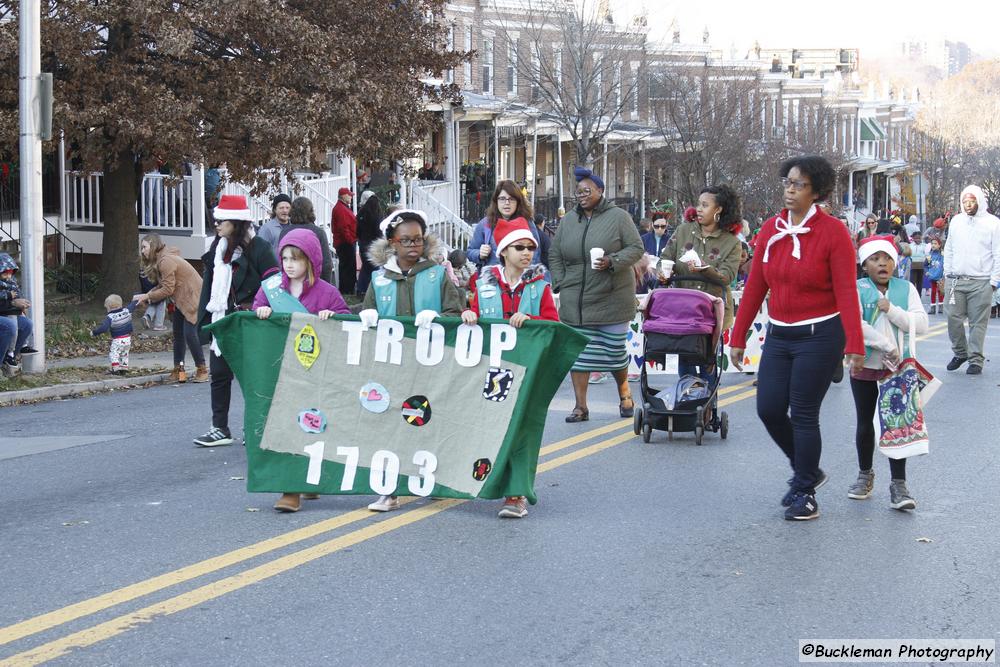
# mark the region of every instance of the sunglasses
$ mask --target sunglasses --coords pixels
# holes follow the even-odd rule
[[[653,228],[656,229],[665,229],[668,227],[665,225],[653,225]]]
[[[531,251],[533,252],[538,248],[533,245],[528,245],[512,244],[510,247],[514,249],[517,252]]]

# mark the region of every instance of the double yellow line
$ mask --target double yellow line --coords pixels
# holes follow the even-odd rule
[[[158,617],[172,615],[296,568],[307,563],[428,518],[467,501],[447,499],[431,502],[265,563],[52,641],[0,661],[0,665],[35,665],[66,655],[75,648],[87,647],[121,634]],[[28,637],[223,569],[361,521],[379,516],[365,509],[359,509],[142,581],[26,620],[0,629],[0,646]],[[538,473],[546,472],[634,439],[631,420],[617,420],[612,423],[565,439],[542,448],[539,454],[547,456],[601,436],[616,434],[605,440],[540,463]],[[720,407],[754,396],[755,390],[751,389],[719,401]],[[749,387],[750,381],[721,389],[720,395],[730,394]],[[417,498],[400,498],[401,504],[412,504]]]

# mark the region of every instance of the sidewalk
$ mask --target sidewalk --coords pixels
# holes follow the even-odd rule
[[[96,392],[127,388],[140,388],[146,386],[165,383],[173,366],[173,355],[171,350],[157,352],[130,354],[130,368],[148,371],[138,376],[122,377],[111,377],[93,381],[58,384],[11,391],[0,391],[0,407],[28,401],[48,400],[66,398]],[[105,354],[84,357],[51,359],[46,364],[48,369],[107,367],[109,361]],[[206,359],[209,352],[205,345]],[[195,372],[193,366],[189,372]],[[190,353],[186,356],[190,359]]]

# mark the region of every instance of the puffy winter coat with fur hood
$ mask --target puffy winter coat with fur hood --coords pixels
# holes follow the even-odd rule
[[[414,316],[414,283],[417,274],[437,265],[430,259],[438,249],[440,242],[434,234],[426,234],[421,259],[404,275],[397,262],[396,255],[388,239],[382,238],[373,242],[369,248],[368,255],[369,259],[374,266],[384,270],[384,277],[401,283],[397,286],[396,313],[400,316]],[[443,316],[459,316],[464,308],[463,299],[458,289],[451,280],[441,280],[441,309],[439,314]],[[363,301],[363,309],[377,308],[373,284],[369,286]]]

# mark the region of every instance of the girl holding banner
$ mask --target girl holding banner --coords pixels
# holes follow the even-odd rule
[[[914,343],[913,334],[925,333],[928,327],[928,318],[916,287],[907,280],[894,277],[898,255],[893,236],[872,236],[863,240],[859,248],[859,259],[867,277],[858,280],[858,289],[862,310],[862,325],[866,354],[863,368],[851,372],[851,387],[857,415],[856,444],[859,466],[858,480],[849,488],[848,497],[859,500],[870,498],[874,480],[873,460],[876,433],[874,422],[877,413],[883,425],[896,421],[905,421],[910,428],[920,414],[919,400],[906,400],[917,388],[900,385],[904,391],[880,389],[880,383],[890,377],[904,358],[912,356]],[[899,510],[915,509],[916,505],[906,486],[905,457],[926,452],[927,441],[921,417],[919,427],[924,436],[913,440],[908,436],[900,440],[900,446],[881,450],[890,457],[890,507]],[[907,336],[901,350],[897,342],[903,334]]]
[[[292,229],[280,239],[278,249],[282,272],[272,275],[263,281],[253,301],[253,307],[259,319],[268,319],[273,312],[283,313],[306,312],[317,314],[322,321],[334,314],[349,314],[350,310],[338,289],[334,286],[318,277],[316,269],[322,267],[323,256],[319,239],[309,229]],[[286,513],[296,512],[300,509],[301,494],[285,492],[274,506],[275,510]],[[306,499],[317,499],[319,494],[306,494]]]
[[[479,317],[509,320],[511,327],[520,328],[527,319],[559,320],[550,285],[544,280],[545,266],[531,263],[538,246],[525,218],[516,218],[510,221],[499,220],[493,235],[497,242],[497,253],[500,259],[500,266],[485,266],[477,280],[473,281],[470,308],[462,313],[463,322],[470,325],[476,324]],[[522,518],[527,515],[527,499],[523,496],[508,496],[498,514],[502,518]]]

